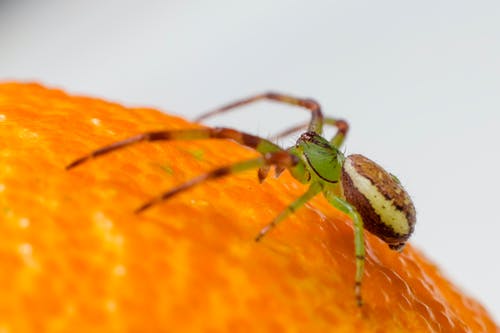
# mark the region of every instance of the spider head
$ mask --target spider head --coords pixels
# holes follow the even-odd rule
[[[401,250],[413,231],[416,220],[416,214],[414,206],[410,197],[397,178],[369,159],[361,155],[351,155],[346,158],[342,167],[342,183],[344,195],[347,201],[354,206],[363,219],[364,227],[369,231],[387,243],[392,250]]]
[[[309,174],[319,181],[324,183],[335,184],[339,182],[342,170],[342,166],[344,159],[344,155],[334,146],[325,139],[315,132],[309,131],[311,132],[306,132],[300,136],[294,149],[299,152],[304,161]]]

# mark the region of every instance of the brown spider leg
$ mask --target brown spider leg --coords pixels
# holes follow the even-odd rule
[[[270,100],[298,106],[308,109],[312,112],[312,116],[308,126],[308,131],[313,131],[317,133],[321,133],[323,122],[323,116],[320,105],[316,101],[309,99],[299,98],[279,93],[271,92],[260,94],[236,101],[209,112],[203,114],[195,119],[196,122],[199,122],[215,115],[227,112],[232,109],[258,101],[263,100]]]
[[[270,138],[271,141],[275,141],[282,138],[286,137],[300,131],[302,131],[306,129],[308,125],[308,123],[303,123],[286,129],[281,132],[280,132],[271,137]]]
[[[145,203],[143,205],[136,209],[135,213],[139,213],[147,209],[172,197],[177,194],[187,190],[205,181],[219,178],[251,169],[274,165],[284,168],[291,168],[297,165],[300,161],[298,157],[285,151],[280,151],[278,152],[269,152],[258,158],[249,160],[218,168],[194,178],[166,192],[165,192]]]
[[[324,124],[333,126],[337,128],[337,132],[334,137],[329,142],[333,144],[338,148],[341,146],[349,130],[349,125],[346,120],[341,119],[337,119],[326,117],[324,120]],[[290,135],[294,133],[307,128],[308,124],[304,123],[290,128],[283,131],[270,138],[271,141],[275,141],[279,139]]]
[[[89,160],[111,152],[140,142],[149,141],[189,140],[210,139],[231,139],[243,145],[254,149],[263,154],[270,152],[284,151],[282,148],[268,140],[253,135],[227,128],[200,128],[198,129],[172,130],[148,132],[136,135],[100,148],[86,155],[79,158],[66,166],[66,169],[71,169]]]

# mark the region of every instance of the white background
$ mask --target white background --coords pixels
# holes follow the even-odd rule
[[[499,143],[500,135],[500,1],[389,1],[280,1],[258,0],[241,2],[233,0],[145,1],[0,1],[0,80],[33,80],[73,92],[101,97],[136,106],[155,106],[190,118],[220,104],[248,94],[270,89],[311,97],[320,101],[326,114],[348,119],[353,127],[346,146],[348,152],[362,153],[381,163],[400,178],[414,198],[418,213],[418,222],[413,242],[438,264],[452,280],[484,304],[498,321],[500,317],[499,201],[500,177]],[[267,135],[307,117],[307,113],[293,108],[262,103],[213,122],[237,127],[262,135]]]

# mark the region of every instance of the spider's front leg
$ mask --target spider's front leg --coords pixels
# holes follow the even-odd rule
[[[248,147],[253,148],[263,155],[258,158],[237,163],[216,169],[195,178],[170,190],[147,202],[136,210],[136,212],[141,212],[155,204],[165,200],[202,182],[251,169],[259,168],[258,178],[261,181],[265,178],[270,167],[275,166],[277,170],[289,169],[293,172],[301,161],[297,156],[289,152],[282,150],[280,147],[269,141],[260,137],[227,128],[203,128],[195,129],[147,132],[111,144],[98,149],[77,159],[65,167],[71,169],[89,160],[140,142],[147,141],[193,140],[206,139],[231,139],[239,143]]]
[[[92,152],[77,159],[66,166],[66,169],[71,169],[79,165],[92,159],[109,153],[141,142],[152,141],[191,140],[210,139],[231,139],[243,145],[254,149],[263,154],[274,152],[283,151],[282,148],[268,140],[253,135],[227,128],[219,128],[207,128],[191,129],[173,130],[155,131],[143,133],[136,135],[100,148]]]
[[[272,166],[289,169],[295,167],[300,161],[298,157],[285,151],[280,151],[276,152],[269,152],[258,158],[253,159],[240,162],[230,165],[218,168],[190,180],[155,197],[138,208],[135,212],[139,213],[149,208],[154,205],[166,200],[199,184],[208,180],[215,179],[252,169],[263,167]]]

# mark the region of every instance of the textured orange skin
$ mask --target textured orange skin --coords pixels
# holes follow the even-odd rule
[[[189,128],[198,126],[151,109],[131,109],[96,99],[69,96],[59,90],[49,90],[37,84],[0,84],[0,233],[2,237],[0,244],[0,332],[155,332],[497,332],[498,328],[480,304],[463,294],[442,276],[439,270],[409,244],[400,255],[372,235],[366,234],[367,257],[363,293],[366,304],[361,310],[356,306],[353,292],[354,274],[354,252],[352,226],[347,217],[333,208],[320,196],[283,223],[260,243],[252,241],[258,230],[306,189],[286,172],[278,179],[270,178],[260,186],[253,171],[206,183],[140,215],[132,211],[147,199],[206,170],[255,156],[255,152],[228,141],[165,142],[140,144],[89,162],[70,171],[64,169],[66,164],[100,146],[146,130]]]

